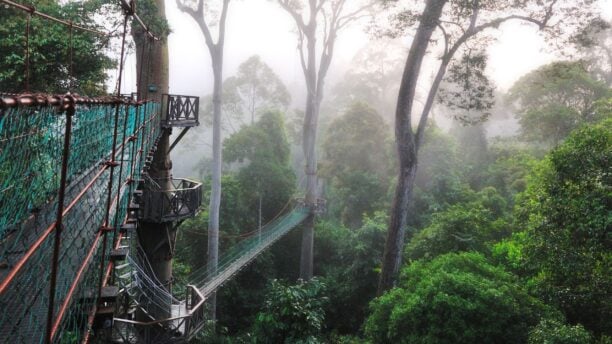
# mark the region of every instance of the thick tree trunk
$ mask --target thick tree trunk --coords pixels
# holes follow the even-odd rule
[[[304,125],[304,133],[303,148],[306,161],[306,191],[305,200],[307,205],[314,206],[317,201],[317,174],[316,139],[316,133],[318,113],[318,107],[315,100],[310,101],[311,106],[307,106],[307,113],[311,113],[305,117],[309,123]],[[303,223],[303,229],[301,253],[300,268],[300,278],[306,281],[311,279],[313,275],[313,251],[315,214],[311,214]]]
[[[138,84],[137,89],[141,99],[160,101],[162,93],[168,93],[169,87],[169,72],[167,40],[165,38],[159,41],[150,40],[140,28],[135,26],[133,37],[136,44],[136,54]],[[171,223],[157,223],[141,222],[138,227],[138,242],[151,266],[151,271],[146,271],[162,283],[161,287],[171,291],[172,274],[172,263],[173,249],[176,237],[176,231]],[[172,164],[168,153],[171,130],[164,130],[161,137],[154,155],[149,174],[151,178],[158,179],[162,189],[171,190],[172,186],[170,181]],[[172,310],[156,307],[147,311],[157,318],[161,319],[170,317]],[[156,0],[157,14],[160,18],[165,18],[165,4],[163,0]],[[148,85],[154,85],[158,88],[156,92],[149,92]]]
[[[412,199],[412,195],[417,167],[417,159],[418,147],[415,133],[413,131],[411,118],[416,87],[422,63],[432,36],[447,0],[428,0],[422,15],[420,23],[410,49],[407,59],[399,92],[396,113],[396,124],[395,131],[399,162],[398,182],[391,212],[383,259],[383,263],[378,290],[379,295],[393,287],[401,262],[408,213]]]
[[[308,41],[308,66],[306,72],[306,82],[308,93],[303,128],[303,151],[306,162],[305,170],[306,174],[306,190],[305,201],[307,205],[314,206],[317,201],[317,167],[316,144],[317,129],[322,90],[317,85],[316,58],[316,54],[315,22],[313,21],[310,26],[312,29]],[[310,280],[313,275],[313,251],[315,214],[311,214],[303,223],[302,241],[300,267],[300,278],[306,281]]]
[[[222,152],[221,141],[221,115],[222,93],[222,77],[223,61],[221,48],[217,47],[212,60],[214,80],[213,97],[213,161],[211,175],[211,194],[209,206],[208,239],[208,263],[212,270],[211,272],[216,272],[218,263],[219,249],[219,215],[221,199]],[[209,304],[212,317],[216,319],[216,293],[209,298]]]
[[[169,93],[169,74],[168,72],[169,58],[167,39],[163,39],[159,41],[154,41],[146,36],[139,26],[133,28],[133,37],[136,44],[136,58],[137,66],[136,70],[137,76],[137,91],[142,99],[147,99],[157,101],[161,101],[161,94]],[[165,6],[163,0],[156,0],[158,11],[159,18],[165,18]],[[149,85],[153,85],[157,87],[157,91],[153,92],[149,92]]]
[[[152,271],[146,271],[156,277],[152,280],[157,280],[161,283],[161,287],[171,292],[172,272],[172,265],[173,251],[176,238],[176,231],[172,223],[157,223],[141,222],[138,228],[138,241],[140,246],[150,265]],[[169,158],[168,152],[170,141],[170,130],[163,131],[149,171],[151,178],[156,179],[163,190],[172,190],[172,185],[170,181],[172,164]],[[170,318],[170,308],[165,309],[155,306],[151,306],[155,309],[147,309],[148,312],[158,319]],[[143,264],[146,268],[149,264]]]

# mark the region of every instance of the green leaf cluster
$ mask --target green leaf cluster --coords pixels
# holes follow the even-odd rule
[[[553,316],[555,314],[539,300],[529,295],[517,282],[515,278],[501,268],[491,265],[481,253],[451,253],[440,256],[431,261],[418,261],[403,268],[398,287],[371,302],[372,313],[365,324],[365,333],[372,342],[382,343],[526,343],[529,329],[539,323],[541,318]]]
[[[289,285],[277,280],[272,281],[267,294],[264,310],[258,314],[253,327],[254,343],[319,343],[318,337],[324,325],[324,314],[323,307],[328,298],[323,295],[325,291],[325,284],[314,278],[307,282],[300,282],[294,285]]]
[[[600,124],[583,127],[574,132],[539,165],[519,203],[517,214],[527,228],[527,239],[525,243],[525,258],[539,273],[534,277],[538,293],[546,300],[561,309],[571,323],[580,323],[596,334],[612,335],[612,329],[608,321],[612,316],[612,302],[608,294],[612,287],[612,236],[610,230],[611,223],[612,175],[609,170],[612,159],[612,119],[607,119]]]
[[[113,67],[115,63],[103,52],[109,38],[78,30],[72,31],[72,64],[70,58],[70,28],[33,15],[30,22],[29,49],[29,78],[30,91],[53,93],[64,93],[70,90],[85,95],[93,96],[105,93],[106,70]],[[0,82],[0,91],[16,93],[25,91],[26,71],[26,50],[25,37],[27,16],[24,12],[9,8],[3,8],[0,14]],[[55,17],[73,21],[75,24],[104,31],[94,20],[94,16],[102,11],[103,5],[99,0],[63,3],[51,1],[35,1],[30,3],[40,11]]]

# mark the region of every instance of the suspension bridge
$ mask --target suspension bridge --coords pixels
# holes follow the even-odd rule
[[[119,79],[117,95],[89,98],[70,93],[58,95],[38,93],[0,94],[0,310],[0,337],[6,343],[86,343],[92,341],[124,343],[164,343],[185,342],[194,337],[205,324],[205,300],[260,254],[324,205],[308,205],[299,201],[268,224],[224,253],[216,266],[206,265],[192,271],[185,295],[174,295],[168,283],[159,280],[141,243],[149,223],[170,223],[175,230],[185,220],[196,215],[202,203],[202,184],[188,179],[168,178],[159,181],[149,174],[156,155],[166,156],[191,127],[198,125],[199,99],[195,97],[164,94],[159,101],[121,95]],[[135,13],[133,4],[123,3],[125,17],[119,78],[122,72],[127,19],[130,15],[146,28]],[[42,14],[33,8],[2,0],[7,5],[26,9],[30,15],[40,15],[77,28],[74,24]],[[159,144],[164,135],[169,136],[172,128],[181,128],[181,132],[169,147]]]

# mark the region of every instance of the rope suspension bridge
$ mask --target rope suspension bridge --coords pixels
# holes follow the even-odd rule
[[[121,96],[121,78],[128,16],[133,17],[152,38],[156,39],[135,12],[134,4],[122,2],[125,17],[116,96],[89,98],[69,93],[63,95],[37,94],[0,94],[0,310],[0,337],[6,343],[68,343],[100,340],[121,343],[165,343],[184,342],[194,337],[205,324],[205,302],[207,298],[261,253],[315,212],[320,211],[324,204],[310,205],[300,201],[251,236],[245,238],[221,256],[217,266],[204,265],[190,275],[185,295],[173,295],[167,282],[159,280],[139,239],[147,235],[144,226],[149,223],[170,223],[176,228],[185,220],[196,215],[202,202],[202,184],[188,179],[155,180],[149,173],[156,154],[167,155],[191,127],[198,125],[199,99],[195,97],[164,94],[159,101]],[[47,15],[31,7],[4,0],[0,0],[4,4],[58,23],[96,34],[104,33]],[[160,149],[160,139],[176,127],[183,129],[171,146]]]

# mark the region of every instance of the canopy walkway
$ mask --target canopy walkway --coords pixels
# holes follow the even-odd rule
[[[151,234],[139,231],[149,224],[169,224],[173,231],[186,219],[195,216],[202,202],[201,182],[164,176],[164,180],[154,180],[148,173],[154,159],[164,159],[191,127],[198,125],[199,97],[161,94],[161,103],[120,96],[128,17],[134,17],[151,40],[157,40],[136,14],[134,1],[121,0],[120,5],[125,16],[116,97],[83,98],[70,92],[59,95],[22,93],[18,94],[0,93],[0,340],[7,343],[87,343],[93,336],[117,343],[163,343],[184,342],[194,337],[205,323],[205,302],[208,297],[260,254],[317,210],[306,206],[302,202],[226,252],[216,266],[202,266],[190,275],[184,298],[173,295],[167,284],[159,281],[139,240]],[[67,27],[111,38],[113,34],[102,32],[42,13],[33,8],[7,0],[0,0],[4,5]],[[168,142],[172,128],[181,128],[180,132],[170,146]],[[25,89],[28,90],[29,71],[26,67]],[[26,66],[28,66],[29,48],[26,44]],[[172,244],[168,234],[168,240],[157,245]]]
[[[137,190],[146,184],[146,172],[160,134],[160,112],[157,104],[113,98],[94,99],[39,95],[0,98],[0,307],[0,338],[16,343],[43,342],[45,337],[44,323],[50,311],[54,315],[53,338],[84,339],[104,292],[113,267],[116,284],[138,310],[164,309],[168,311],[168,318],[149,317],[149,322],[139,322],[123,317],[116,317],[113,333],[125,342],[144,342],[149,332],[160,336],[154,342],[184,341],[194,336],[204,323],[204,300],[275,242],[301,223],[310,214],[310,208],[300,204],[232,247],[222,255],[216,269],[209,265],[202,266],[188,277],[190,286],[183,301],[173,295],[152,277],[134,239],[137,216],[159,221],[174,220],[193,215],[201,201],[201,184],[187,180],[177,181],[172,192],[156,190]],[[55,298],[51,301],[49,291],[54,264],[56,268]],[[127,262],[121,265],[116,259],[122,249],[127,250]],[[144,206],[134,209],[132,197],[137,194]],[[165,213],[150,207],[161,204]],[[60,202],[57,195],[63,192],[64,201]],[[134,313],[124,309],[123,314]]]
[[[147,262],[138,262],[138,259],[128,258],[130,265],[130,270],[120,282],[121,287],[129,293],[137,303],[129,307],[141,307],[145,309],[166,309],[171,310],[166,319],[157,319],[151,315],[148,321],[136,321],[125,318],[115,318],[115,325],[113,329],[113,338],[128,343],[148,342],[159,343],[184,342],[194,337],[204,324],[205,318],[205,300],[225,283],[278,240],[295,228],[310,214],[310,209],[302,205],[297,205],[291,210],[265,226],[260,232],[256,232],[230,248],[227,252],[223,254],[216,269],[209,265],[205,265],[191,273],[187,278],[189,283],[184,300],[179,300],[165,289],[159,287],[159,282],[150,278],[146,268]],[[163,327],[163,331],[158,330]]]
[[[160,131],[158,106],[154,103],[136,103],[114,98],[96,99],[38,95],[0,98],[0,310],[0,338],[13,343],[35,343],[44,341],[46,320],[49,312],[55,314],[53,326],[55,337],[81,337],[88,329],[83,325],[96,303],[95,291],[99,289],[101,277],[108,264],[108,257],[121,235],[119,228],[127,214],[129,196],[146,163],[146,154],[153,151]],[[50,298],[50,279],[55,272],[54,303]],[[61,190],[64,194],[64,202],[57,200]],[[62,234],[58,243],[55,237]],[[71,107],[69,112],[61,107]]]

